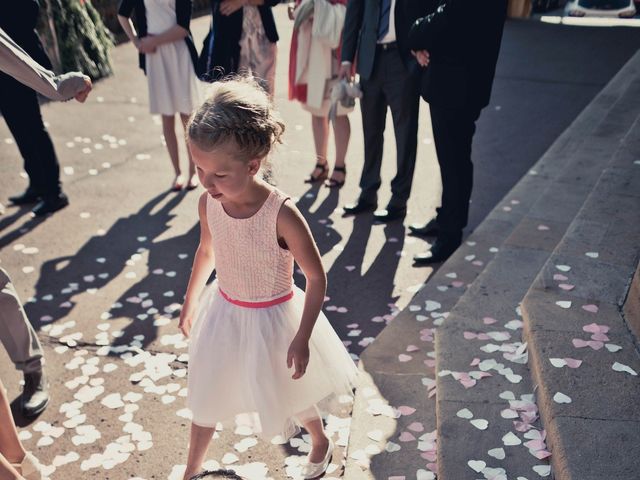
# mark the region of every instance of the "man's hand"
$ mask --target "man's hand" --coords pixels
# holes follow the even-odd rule
[[[249,3],[248,0],[224,0],[220,6],[220,13],[223,15],[228,16],[234,13]]]
[[[83,103],[85,102],[88,96],[92,89],[92,84],[91,80],[88,76],[84,76],[85,88],[85,89],[78,93],[74,97],[78,102]]]
[[[309,362],[310,353],[309,352],[308,340],[296,336],[291,343],[287,355],[287,364],[288,368],[295,367],[295,371],[292,376],[293,380],[301,378],[305,374],[307,366]]]
[[[411,51],[412,54],[416,59],[419,65],[423,67],[427,67],[430,61],[430,56],[428,51],[427,50],[423,50],[415,51]]]
[[[345,79],[350,82],[353,81],[352,75],[351,73],[352,69],[352,65],[353,64],[345,62],[341,64],[339,71],[338,76],[340,80]]]

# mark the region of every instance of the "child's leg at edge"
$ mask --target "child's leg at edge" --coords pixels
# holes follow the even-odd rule
[[[322,419],[316,407],[314,406],[298,414],[298,419],[308,433],[311,437],[312,447],[309,457],[309,461],[313,463],[320,463],[324,458],[327,452],[329,445],[329,439],[325,432]]]
[[[162,115],[162,121],[163,133],[167,149],[176,177],[181,176],[181,172],[179,160],[179,155],[177,139],[175,131],[175,115]]]
[[[215,431],[215,427],[203,427],[192,423],[191,426],[189,449],[187,464],[183,480],[188,480],[193,476],[200,472],[210,442]]]

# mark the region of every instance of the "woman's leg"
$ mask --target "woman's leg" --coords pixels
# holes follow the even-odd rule
[[[174,181],[174,189],[182,185],[183,181],[181,177],[181,172],[179,160],[179,156],[177,139],[175,131],[175,116],[171,115],[162,115],[162,122],[163,132],[167,149],[176,177]]]
[[[196,188],[198,186],[199,182],[196,172],[196,168],[192,158],[190,150],[187,145],[187,151],[189,163],[189,178],[187,188],[192,189]],[[180,116],[185,134],[186,139],[186,130],[188,121],[190,117],[190,114],[185,114],[181,113]]]
[[[344,183],[346,175],[346,170],[340,170],[336,171],[335,167],[345,169],[346,167],[345,163],[347,151],[351,133],[350,121],[348,115],[336,116],[333,127],[335,141],[336,155],[336,162],[331,177],[330,182],[338,184]]]
[[[329,127],[328,118],[312,115],[312,129],[316,153],[316,166],[312,172],[308,180],[311,181],[324,180],[328,175],[327,151],[328,147]]]
[[[215,431],[215,427],[204,427],[196,425],[192,423],[191,429],[188,458],[186,469],[183,479],[188,480],[193,476],[200,472],[210,442]]]

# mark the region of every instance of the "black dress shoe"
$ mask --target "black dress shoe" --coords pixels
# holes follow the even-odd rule
[[[362,200],[358,200],[358,202],[354,204],[348,204],[343,207],[344,213],[346,215],[357,215],[366,212],[373,211],[377,208],[377,204],[374,202],[367,202]]]
[[[32,213],[36,216],[43,216],[48,214],[53,213],[67,206],[69,203],[68,197],[64,193],[60,193],[57,197],[49,197],[45,198],[41,201],[32,209]]]
[[[24,387],[21,399],[21,407],[23,415],[27,417],[32,417],[37,415],[43,411],[48,404],[50,399],[48,389],[48,382],[42,370],[24,374]]]
[[[374,213],[374,222],[385,223],[391,222],[403,218],[406,216],[407,211],[406,207],[395,207],[389,206],[385,209]]]
[[[9,201],[14,205],[23,205],[36,203],[40,200],[40,196],[34,192],[29,190],[27,190],[21,194],[9,197]]]
[[[409,225],[408,229],[410,234],[417,236],[436,236],[439,231],[439,226],[435,218],[424,224],[413,224]]]
[[[430,249],[431,250],[413,257],[414,262],[414,266],[443,262],[451,256],[456,250],[460,246],[461,242],[459,241],[444,240],[438,237]]]

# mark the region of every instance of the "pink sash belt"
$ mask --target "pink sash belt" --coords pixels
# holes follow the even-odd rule
[[[281,297],[276,298],[272,300],[259,302],[255,302],[245,301],[233,299],[226,294],[222,289],[218,289],[220,293],[224,299],[233,304],[241,307],[250,308],[265,308],[274,306],[285,302],[291,299],[294,295],[293,291]]]

